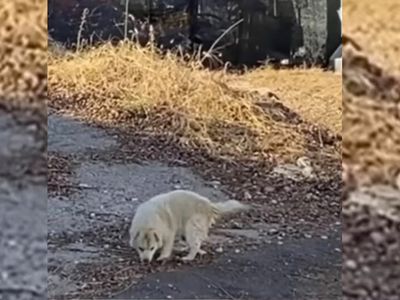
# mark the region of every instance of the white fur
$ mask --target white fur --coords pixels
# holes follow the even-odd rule
[[[250,208],[235,200],[230,200],[225,202],[213,203],[208,199],[194,192],[182,190],[176,190],[171,192],[158,195],[141,204],[137,209],[130,228],[130,245],[138,251],[141,260],[151,261],[156,251],[161,249],[161,253],[158,260],[168,259],[171,255],[174,248],[174,242],[176,238],[184,237],[189,247],[189,252],[182,260],[193,260],[197,254],[205,254],[205,251],[201,249],[202,242],[207,239],[209,229],[221,215],[240,211]]]

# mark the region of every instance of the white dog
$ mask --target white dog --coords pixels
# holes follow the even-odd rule
[[[193,192],[182,190],[177,190],[170,192],[158,195],[141,204],[137,209],[130,228],[130,246],[136,248],[141,261],[146,261],[151,262],[157,250],[161,250],[160,257],[156,260],[164,260],[170,257],[174,248],[174,243],[175,239],[184,237],[189,248],[189,253],[182,259],[186,261],[193,260],[199,252],[200,255],[207,253],[201,247],[202,242],[207,238],[209,229],[215,222],[218,217],[224,214],[236,212],[247,209],[250,207],[234,200],[230,200],[225,202],[213,203],[205,197]]]

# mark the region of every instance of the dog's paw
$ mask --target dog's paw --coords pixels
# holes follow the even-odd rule
[[[157,261],[164,262],[168,261],[170,258],[170,256],[161,256],[157,258]]]
[[[174,250],[176,252],[185,252],[189,250],[189,247],[187,246],[183,246],[181,247],[174,247],[173,251]]]
[[[188,262],[193,261],[195,257],[187,255],[187,256],[182,257],[181,260],[184,262]]]

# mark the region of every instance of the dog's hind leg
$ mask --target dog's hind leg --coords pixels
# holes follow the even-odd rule
[[[202,251],[201,246],[203,242],[208,236],[208,224],[206,220],[200,216],[196,216],[189,221],[188,222],[185,229],[185,236],[187,243],[189,246],[189,252],[186,256],[181,259],[185,261],[190,261],[194,259],[197,254],[203,255],[207,253],[203,249]]]

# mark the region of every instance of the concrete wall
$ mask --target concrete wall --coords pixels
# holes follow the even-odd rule
[[[326,59],[326,43],[328,36],[327,28],[328,18],[327,9],[328,11],[327,1],[323,0],[302,0],[303,6],[300,11],[300,16],[299,21],[301,25],[303,33],[303,38],[304,46],[308,55],[311,60],[317,61],[320,59]]]

